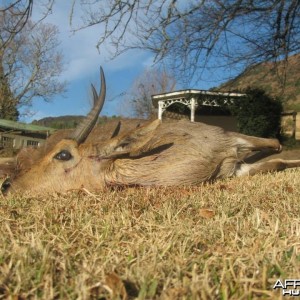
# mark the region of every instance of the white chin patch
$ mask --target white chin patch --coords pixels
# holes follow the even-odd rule
[[[239,170],[238,168],[235,173],[237,177],[238,176],[249,175],[249,173],[252,168],[252,166],[247,164],[242,164],[239,166]]]

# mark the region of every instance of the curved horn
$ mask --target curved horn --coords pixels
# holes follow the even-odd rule
[[[105,77],[104,74],[102,67],[100,67],[101,87],[100,95],[98,95],[95,88],[92,83],[91,85],[93,96],[93,101],[94,105],[92,109],[89,113],[75,129],[74,131],[69,138],[74,140],[79,144],[83,143],[95,125],[97,121],[99,114],[101,111],[104,104],[106,91]]]

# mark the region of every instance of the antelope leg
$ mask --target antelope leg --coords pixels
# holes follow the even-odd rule
[[[236,176],[251,175],[253,175],[259,173],[263,173],[279,171],[285,170],[287,168],[295,168],[300,167],[300,160],[287,160],[277,159],[273,159],[268,161],[258,163],[250,164],[241,164],[239,168],[236,172]]]

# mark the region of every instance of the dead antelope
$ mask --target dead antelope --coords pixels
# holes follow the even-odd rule
[[[2,185],[3,194],[28,191],[38,194],[57,192],[64,192],[70,190],[84,188],[94,191],[109,186],[127,186],[131,185],[150,186],[189,185],[235,176],[252,175],[261,172],[277,171],[300,166],[300,160],[287,160],[275,159],[261,162],[257,162],[262,156],[281,151],[281,146],[277,140],[260,138],[225,131],[221,128],[187,121],[169,122],[162,123],[158,120],[138,126],[142,121],[127,121],[112,130],[111,125],[102,127],[95,127],[96,121],[104,103],[106,90],[104,74],[101,67],[101,90],[99,96],[92,84],[94,107],[74,131],[61,131],[51,136],[42,148],[34,149],[23,149],[17,156],[14,163],[1,172],[10,177]]]

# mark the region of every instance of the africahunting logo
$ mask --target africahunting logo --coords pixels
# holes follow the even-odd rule
[[[300,279],[290,279],[282,280],[278,279],[274,285],[273,288],[274,290],[279,289],[283,290],[282,291],[282,295],[285,296],[289,296],[300,297]]]

